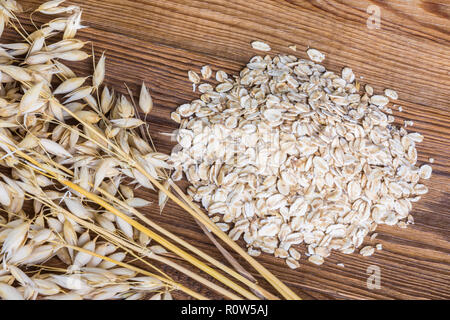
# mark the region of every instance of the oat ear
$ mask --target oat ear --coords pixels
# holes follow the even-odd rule
[[[105,62],[106,58],[103,51],[103,53],[98,62],[93,75],[93,85],[96,90],[98,89],[103,82],[105,77]]]
[[[86,81],[87,77],[74,77],[76,78],[71,78],[61,83],[53,92],[54,95],[59,94],[66,94],[72,92],[77,89],[81,87],[84,83]]]
[[[36,10],[37,11],[46,10],[58,7],[61,4],[67,0],[50,0],[52,1],[48,1],[40,5]]]
[[[142,84],[139,101],[139,106],[140,108],[146,115],[150,113],[153,107],[153,101],[151,96],[144,82]]]

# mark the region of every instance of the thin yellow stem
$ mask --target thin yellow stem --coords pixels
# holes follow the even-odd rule
[[[251,288],[261,293],[265,298],[274,300],[278,300],[279,298],[275,296],[255,283],[246,278],[220,262],[211,256],[205,253],[177,236],[169,231],[160,226],[142,214],[134,208],[130,206],[126,203],[118,199],[104,190],[98,187],[97,191],[104,195],[108,198],[115,202],[119,205],[125,207],[129,211],[135,215],[145,223],[157,231],[171,239],[207,261],[208,261],[225,272],[242,282]]]
[[[296,294],[257,261],[245,252],[237,243],[233,241],[204,214],[199,207],[192,202],[181,190],[175,183],[171,182],[171,186],[184,201],[190,205],[190,207],[186,207],[181,201],[162,185],[155,181],[150,181],[153,183],[157,183],[160,185],[154,184],[164,192],[174,201],[184,208],[188,208],[192,210],[186,210],[201,222],[217,236],[237,252],[259,272],[275,289],[287,299],[296,300],[302,300]]]
[[[191,256],[168,241],[158,235],[120,211],[108,203],[98,196],[85,190],[79,186],[67,180],[56,178],[60,183],[67,186],[72,189],[85,196],[89,199],[94,201],[98,204],[125,221],[131,225],[137,230],[142,232],[162,245],[175,253],[184,259],[190,262],[200,269],[206,272],[221,282],[227,285],[234,290],[249,299],[258,299],[257,297],[233,282],[199,260]],[[238,298],[236,295],[234,298]]]
[[[195,273],[185,268],[170,260],[160,256],[154,253],[150,250],[131,243],[127,240],[121,238],[104,229],[82,219],[74,215],[68,211],[60,207],[56,208],[70,219],[104,237],[104,238],[121,247],[125,250],[127,248],[154,260],[158,261],[171,267],[183,273],[202,284],[230,299],[240,299],[236,295]],[[168,276],[152,265],[149,266],[153,268],[168,278]],[[49,203],[42,199],[38,201],[44,202],[48,205],[56,206],[53,202]],[[148,262],[134,255],[136,257],[148,265]]]

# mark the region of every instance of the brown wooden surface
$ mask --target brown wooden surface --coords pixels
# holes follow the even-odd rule
[[[231,74],[236,74],[256,52],[248,45],[252,40],[260,39],[270,43],[273,49],[271,53],[290,52],[288,45],[297,44],[297,56],[306,58],[305,50],[308,46],[316,48],[327,54],[324,64],[329,70],[338,71],[345,66],[350,66],[363,83],[371,83],[378,92],[385,88],[396,89],[400,96],[398,103],[403,106],[403,112],[393,112],[399,123],[406,119],[414,121],[414,129],[426,137],[418,147],[420,163],[427,162],[430,157],[435,159],[432,179],[425,183],[431,191],[412,207],[415,225],[405,229],[384,226],[379,228],[376,243],[382,243],[384,249],[370,257],[333,253],[321,267],[313,265],[302,258],[300,269],[292,271],[282,261],[265,254],[257,259],[305,299],[450,299],[450,202],[449,198],[450,168],[450,105],[449,101],[450,73],[450,2],[446,0],[382,1],[336,0],[332,1],[268,0],[216,0],[198,1],[176,0],[80,0],[72,2],[82,6],[84,24],[91,27],[80,32],[80,38],[93,41],[97,52],[107,51],[107,83],[125,94],[124,81],[136,92],[143,79],[150,87],[155,105],[153,115],[149,121],[157,147],[164,152],[169,152],[173,144],[159,132],[170,132],[177,127],[168,116],[178,105],[198,97],[187,80],[187,71],[191,69],[199,71],[202,65],[209,64],[214,70],[222,69]],[[189,215],[181,210],[174,203],[169,203],[161,216],[157,207],[145,208],[145,212],[160,223],[218,258],[219,254]],[[369,290],[366,286],[366,269],[370,264],[381,267],[381,290]],[[366,8],[372,4],[379,6],[381,13],[381,29],[368,29]],[[219,298],[213,293],[199,287],[184,276],[171,272],[176,279],[214,298]],[[21,1],[26,9],[35,8],[42,0]],[[91,70],[91,64],[85,63],[75,69],[80,72]],[[150,192],[140,192],[140,196],[156,199]],[[37,14],[34,19],[38,22],[47,21]],[[345,267],[337,267],[336,263],[344,263]],[[2,38],[13,39],[6,34]]]

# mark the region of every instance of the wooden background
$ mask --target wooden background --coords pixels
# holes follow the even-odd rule
[[[333,1],[267,0],[209,0],[203,1],[171,0],[80,0],[71,2],[82,6],[84,24],[90,27],[79,33],[80,38],[93,41],[97,52],[107,51],[107,83],[125,94],[125,81],[135,93],[143,79],[150,88],[155,104],[153,115],[149,121],[157,147],[164,152],[170,152],[173,143],[160,133],[175,130],[177,125],[168,117],[178,105],[197,98],[187,78],[187,70],[198,70],[207,63],[215,70],[222,69],[231,74],[237,74],[256,52],[248,44],[257,38],[271,44],[272,54],[284,52],[293,53],[287,46],[297,44],[297,57],[306,58],[305,50],[309,47],[317,48],[328,55],[323,65],[334,72],[350,65],[362,83],[372,84],[378,93],[385,88],[396,89],[400,96],[398,102],[403,108],[403,112],[393,112],[400,125],[405,119],[414,121],[414,129],[426,137],[418,147],[420,163],[426,163],[430,157],[435,159],[432,178],[426,183],[430,190],[412,209],[416,224],[406,229],[383,226],[379,227],[376,243],[381,243],[384,249],[370,257],[333,253],[322,266],[313,265],[302,258],[300,268],[294,271],[287,268],[283,261],[264,254],[257,259],[305,299],[450,299],[450,202],[449,198],[450,168],[450,107],[449,98],[450,76],[450,3],[446,0],[409,0],[381,1],[337,0]],[[221,258],[217,251],[189,215],[169,202],[161,216],[157,207],[146,208],[145,212],[155,220],[216,257]],[[381,267],[381,290],[369,290],[366,285],[368,265],[375,265]],[[377,5],[381,11],[381,29],[368,29],[366,22],[369,16],[366,10],[369,5]],[[179,274],[171,272],[174,278],[214,298],[219,297]],[[21,1],[25,9],[36,8],[42,0]],[[80,73],[91,71],[91,64],[87,62],[74,68]],[[140,196],[155,200],[155,195],[140,191]],[[47,22],[47,17],[36,15],[35,22]],[[7,33],[2,38],[12,40],[11,34]],[[336,263],[343,263],[346,267],[338,267]],[[187,298],[178,293],[176,298]]]

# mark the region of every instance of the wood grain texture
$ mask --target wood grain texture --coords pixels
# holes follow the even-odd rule
[[[107,50],[107,83],[122,93],[126,93],[123,83],[127,83],[135,93],[143,80],[149,85],[155,104],[153,115],[149,121],[157,147],[164,152],[170,152],[173,143],[159,132],[170,132],[178,127],[168,116],[178,105],[197,98],[187,78],[187,70],[198,70],[207,63],[215,70],[221,69],[235,75],[256,52],[248,45],[252,40],[259,39],[270,43],[273,49],[271,54],[289,52],[288,45],[297,44],[297,56],[305,58],[305,48],[315,47],[328,55],[323,65],[334,72],[350,65],[362,83],[370,83],[378,93],[385,88],[395,89],[399,94],[398,104],[403,106],[403,112],[393,112],[399,125],[405,120],[414,120],[414,129],[425,136],[424,142],[418,145],[419,163],[426,163],[430,157],[435,158],[433,176],[426,184],[431,191],[412,207],[415,225],[405,229],[383,226],[376,230],[379,234],[374,243],[382,243],[384,249],[370,257],[333,253],[322,266],[316,266],[302,259],[300,269],[292,271],[283,262],[266,254],[257,259],[305,299],[450,299],[450,202],[449,198],[450,170],[450,106],[448,97],[450,84],[450,3],[445,0],[397,0],[391,1],[341,0],[325,1],[277,0],[208,0],[204,1],[172,0],[81,0],[73,2],[83,7],[84,23],[90,27],[80,32],[80,38],[94,41],[95,49],[99,52]],[[161,216],[157,207],[145,208],[144,212],[163,225],[217,258],[222,258],[190,216],[170,202]],[[381,290],[369,290],[366,285],[368,275],[366,271],[369,264],[381,267]],[[369,5],[377,5],[381,11],[381,29],[368,29],[366,22],[369,16],[366,10]],[[179,274],[170,272],[176,279],[214,298],[219,297]],[[21,1],[25,8],[35,8],[41,0]],[[75,68],[79,73],[91,71],[91,65],[87,63]],[[140,196],[156,200],[155,195],[139,190]],[[36,22],[46,21],[44,17],[35,15]],[[13,39],[7,32],[2,38]],[[343,263],[346,267],[338,267],[336,263]]]

